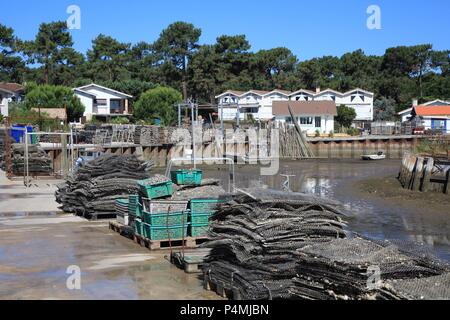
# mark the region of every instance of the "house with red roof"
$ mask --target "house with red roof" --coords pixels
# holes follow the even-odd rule
[[[442,130],[443,133],[450,134],[450,104],[445,104],[441,105],[437,104],[432,104],[428,105],[419,105],[412,108],[411,114],[411,118],[420,118],[426,131],[430,129],[435,130]]]

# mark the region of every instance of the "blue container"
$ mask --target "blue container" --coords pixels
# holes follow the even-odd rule
[[[15,141],[17,143],[24,142],[24,137],[25,135],[24,130],[26,127],[26,131],[29,133],[32,133],[33,131],[33,130],[32,126],[25,126],[17,125],[13,125],[11,129],[11,136]]]

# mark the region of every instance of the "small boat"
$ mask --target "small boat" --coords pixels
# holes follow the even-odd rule
[[[381,160],[386,158],[386,155],[382,152],[381,151],[376,154],[366,155],[362,155],[362,159],[365,160]]]

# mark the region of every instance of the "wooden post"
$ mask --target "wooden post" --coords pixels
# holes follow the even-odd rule
[[[446,178],[444,186],[444,192],[445,194],[449,194],[450,184],[450,169],[448,170],[447,170],[446,174]]]
[[[420,181],[422,177],[423,169],[424,158],[422,157],[417,157],[415,168],[414,173],[413,171],[412,190],[417,191],[419,190],[420,186]]]
[[[424,192],[428,191],[429,189],[431,175],[434,164],[434,160],[432,157],[428,157],[427,160],[424,172],[422,185],[421,187],[421,191]]]

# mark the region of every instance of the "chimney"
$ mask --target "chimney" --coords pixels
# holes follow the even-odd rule
[[[417,106],[418,106],[418,99],[413,99],[412,102],[412,106],[413,108]]]
[[[321,92],[321,88],[320,87],[316,87],[316,93],[320,93]]]

